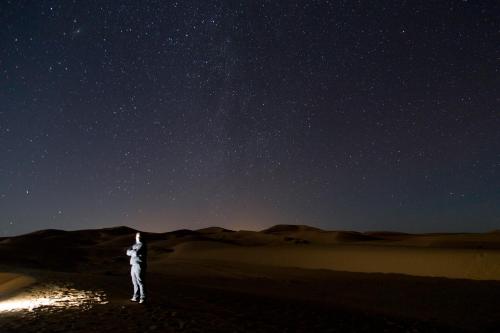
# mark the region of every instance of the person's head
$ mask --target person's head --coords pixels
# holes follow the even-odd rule
[[[140,243],[141,241],[141,235],[138,231],[138,233],[136,233],[136,243]]]

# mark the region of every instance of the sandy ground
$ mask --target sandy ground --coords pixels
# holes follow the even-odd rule
[[[500,326],[500,294],[498,234],[474,235],[422,235],[335,233],[307,229],[292,230],[281,228],[262,233],[246,232],[233,233],[215,228],[199,232],[183,231],[167,234],[150,234],[148,278],[149,299],[145,305],[130,302],[131,290],[128,262],[123,250],[133,241],[133,230],[117,229],[69,233],[58,231],[41,232],[17,238],[0,240],[0,254],[3,259],[0,271],[0,332],[223,332],[496,332]]]
[[[21,274],[9,273],[4,272],[0,272],[0,300],[4,299],[20,290],[21,290],[35,283],[37,281],[33,277]]]
[[[66,290],[87,291],[93,297],[97,292],[100,296],[99,301],[92,299],[78,306],[43,306],[39,308],[0,313],[1,332],[100,332],[109,331],[132,332],[142,331],[175,332],[413,332],[430,332],[493,331],[500,322],[500,283],[491,281],[452,280],[440,278],[427,278],[390,274],[371,274],[232,264],[224,262],[172,260],[161,267],[152,267],[148,280],[150,298],[147,305],[129,302],[131,288],[127,270],[116,271],[116,275],[30,271],[23,272],[37,277],[38,282],[23,292],[38,297],[42,296],[55,297]]]
[[[252,264],[262,264],[272,266],[293,267],[313,269],[326,269],[355,272],[364,272],[395,273],[419,276],[446,277],[451,278],[485,280],[500,280],[500,251],[484,249],[465,249],[431,248],[400,246],[360,245],[283,245],[248,247],[202,241],[182,244],[169,256],[187,260],[194,259],[224,260],[231,262],[242,262]]]

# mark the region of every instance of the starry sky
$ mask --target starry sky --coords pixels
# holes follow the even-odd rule
[[[304,224],[332,230],[394,230],[411,232],[486,231],[500,227],[500,86],[498,5],[493,1],[200,1],[40,1],[3,0],[0,7],[0,237],[49,228],[70,230],[124,225],[155,232],[185,228],[194,229],[214,225],[235,229],[259,230],[279,223]]]

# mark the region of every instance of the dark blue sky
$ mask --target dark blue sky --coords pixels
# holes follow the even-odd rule
[[[145,230],[160,231],[216,225],[234,229],[260,229],[279,223],[308,224],[327,229],[427,231],[486,231],[500,226],[500,139],[498,37],[498,5],[493,1],[359,1],[1,1],[0,12],[0,235],[10,235],[48,228],[73,229],[126,225]]]

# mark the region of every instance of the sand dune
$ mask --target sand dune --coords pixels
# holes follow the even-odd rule
[[[356,272],[398,273],[410,275],[485,280],[500,280],[500,237],[500,233],[469,234],[410,234],[391,232],[375,232],[363,233],[348,231],[326,231],[306,226],[279,225],[259,232],[251,232],[245,231],[231,232],[214,228],[204,234],[204,239],[192,238],[177,244],[169,255],[173,258],[191,260],[213,260],[239,262],[275,266],[314,269],[326,269]]]
[[[284,267],[294,267],[312,269],[326,269],[355,272],[384,273],[395,273],[422,276],[457,278],[484,280],[500,280],[500,252],[492,250],[446,249],[400,247],[396,248],[392,247],[353,245],[324,246],[310,245],[299,247],[295,245],[256,247],[245,247],[214,242],[186,242],[175,247],[175,251],[168,255],[172,258],[190,260],[209,260],[228,261]]]
[[[180,230],[163,233],[143,233],[149,241],[152,262],[160,262],[171,258],[191,260],[211,260],[314,269],[325,269],[360,272],[398,273],[411,275],[486,280],[500,280],[500,233],[410,234],[390,232],[327,231],[303,225],[278,225],[262,231],[234,231],[217,227],[211,227],[198,230]],[[99,265],[122,264],[124,248],[128,247],[136,230],[126,227],[116,227],[97,230],[67,231],[57,230],[44,230],[20,236],[3,239],[0,243],[0,250],[15,249],[6,261],[39,267],[49,264],[54,268],[69,270]],[[66,256],[70,256],[74,259],[68,264]]]
[[[134,239],[135,229],[124,227],[77,231],[45,230],[19,236],[0,239],[1,272],[22,272],[22,274],[0,273],[0,297],[22,290],[36,281],[23,272],[36,276],[38,284],[62,286],[76,282],[76,290],[84,290],[93,296],[101,289],[109,298],[109,303],[87,313],[78,308],[47,312],[37,311],[24,322],[13,314],[12,320],[0,314],[0,326],[10,328],[5,332],[56,330],[86,332],[91,327],[113,331],[137,331],[136,317],[151,327],[164,327],[166,331],[206,331],[208,326],[215,332],[225,331],[262,332],[287,329],[291,331],[346,331],[431,332],[484,331],[500,323],[500,282],[479,280],[500,280],[500,233],[410,234],[391,232],[326,231],[306,226],[280,225],[261,231],[234,231],[217,227],[159,233],[143,233],[149,244],[149,276],[154,302],[149,308],[135,308],[126,301],[130,296],[129,264],[124,252]],[[55,291],[63,296],[69,288],[46,289],[42,291],[50,298]],[[172,320],[173,314],[183,312],[179,319]],[[243,326],[240,317],[244,317],[248,326]],[[269,315],[263,318],[263,307]],[[89,307],[99,304],[91,301]]]

